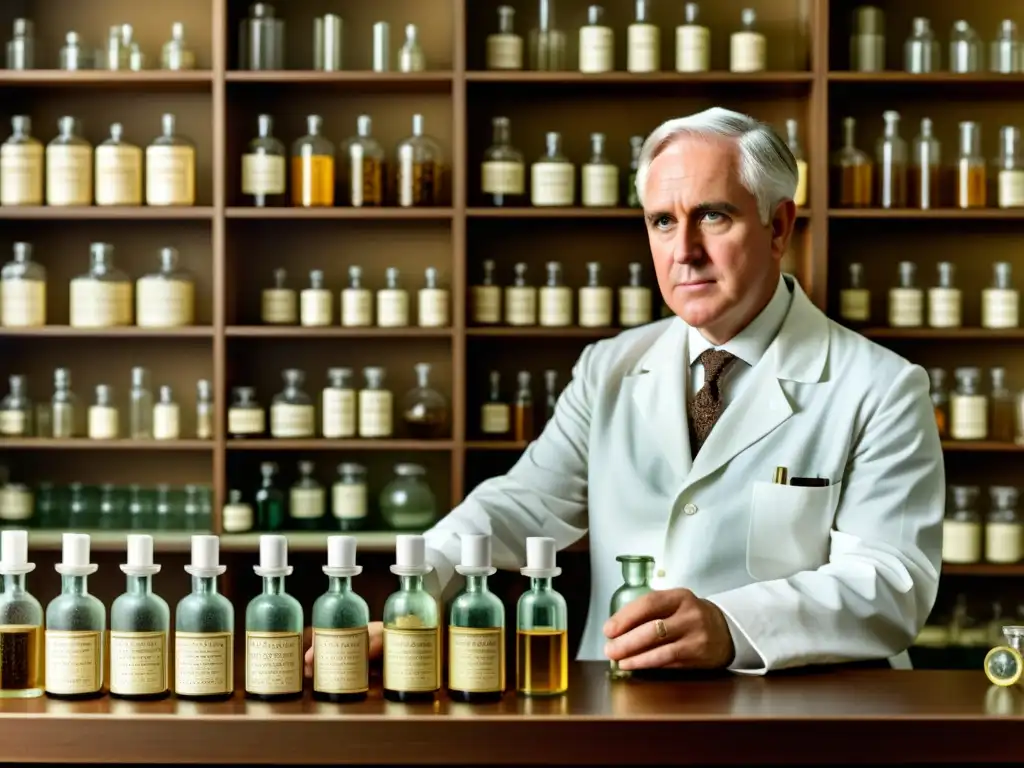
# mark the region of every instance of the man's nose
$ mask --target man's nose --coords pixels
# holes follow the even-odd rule
[[[672,257],[674,263],[683,264],[690,263],[702,260],[705,255],[702,239],[697,227],[684,224],[678,228],[677,235],[673,244]]]

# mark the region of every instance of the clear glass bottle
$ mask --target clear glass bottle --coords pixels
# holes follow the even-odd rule
[[[394,267],[388,267],[385,271],[385,287],[377,291],[376,311],[378,327],[405,327],[409,325],[409,294],[399,283],[400,274],[398,269]]]
[[[230,489],[228,495],[228,501],[222,509],[222,529],[224,533],[242,533],[252,531],[254,524],[255,514],[251,505],[244,500],[240,489]]]
[[[71,327],[84,328],[100,328],[131,325],[133,318],[132,283],[127,274],[115,267],[112,244],[104,243],[91,243],[90,248],[90,271],[71,280],[69,319]]]
[[[330,207],[334,205],[335,183],[335,146],[322,135],[323,119],[320,115],[308,115],[307,120],[307,134],[295,141],[292,147],[292,205],[296,207]]]
[[[851,263],[848,268],[848,279],[846,285],[840,290],[840,318],[847,324],[854,327],[865,325],[870,321],[871,307],[870,291],[865,287],[863,265],[859,263]]]
[[[995,329],[1016,328],[1019,324],[1019,292],[1013,287],[1012,278],[1012,265],[1008,262],[996,262],[993,266],[993,282],[982,291],[982,313],[981,323],[982,327]]]
[[[628,265],[629,275],[629,280],[627,284],[619,288],[619,324],[624,327],[634,327],[648,323],[652,318],[652,296],[651,289],[643,285],[643,265],[639,262],[632,262]]]
[[[358,394],[358,424],[359,438],[387,438],[393,435],[393,396],[390,390],[384,388],[385,369],[381,367],[365,367],[363,371],[365,384]]]
[[[954,374],[957,385],[950,402],[950,437],[954,440],[986,440],[988,433],[988,417],[989,407],[988,398],[980,392],[981,372],[977,367],[961,367],[955,369]]]
[[[71,482],[67,488],[68,493],[67,514],[67,527],[88,529],[96,526],[97,511],[84,485],[79,482]]]
[[[471,320],[474,325],[498,325],[501,321],[502,292],[500,287],[496,285],[494,280],[495,262],[491,259],[487,259],[482,262],[483,274],[481,282],[471,287]]]
[[[128,486],[128,507],[129,527],[134,530],[148,530],[156,528],[155,509],[155,500],[153,494],[136,483]]]
[[[176,501],[176,493],[170,484],[160,483],[155,486],[155,500],[154,511],[156,523],[155,529],[166,531],[179,529],[180,519],[178,514],[181,510]]]
[[[620,611],[623,607],[653,590],[650,582],[653,575],[655,562],[653,557],[644,555],[620,555],[615,558],[620,563],[623,577],[623,584],[618,587],[611,596],[609,615],[613,616]],[[610,678],[615,679],[623,679],[631,677],[631,671],[621,669],[616,661],[612,660],[610,664]]]
[[[332,514],[339,529],[345,531],[358,531],[365,527],[369,511],[368,504],[367,470],[360,464],[345,462],[337,466],[338,478],[332,486]]]
[[[261,321],[266,324],[279,325],[294,325],[298,323],[298,296],[295,290],[287,286],[287,271],[282,268],[276,268],[273,273],[274,282],[272,286],[261,290]]]
[[[88,438],[96,440],[103,440],[118,439],[120,435],[120,424],[119,411],[113,401],[113,392],[111,386],[102,384],[95,387],[95,400],[88,410]]]
[[[1013,486],[989,486],[990,508],[986,519],[984,552],[986,561],[991,563],[1006,564],[1019,563],[1024,556],[1024,523],[1018,511],[1019,490]]]
[[[537,288],[526,283],[527,264],[520,262],[514,265],[514,279],[512,285],[506,286],[504,294],[505,298],[505,322],[512,326],[532,326],[537,324],[538,310],[537,311],[538,297]]]
[[[103,695],[104,677],[104,639],[106,627],[106,611],[101,601],[88,592],[87,577],[96,572],[98,566],[90,563],[90,537],[86,534],[62,533],[62,561],[54,566],[61,578],[62,584],[61,594],[50,601],[46,608],[45,625],[45,691],[48,696],[60,699],[89,699]]]
[[[424,587],[423,578],[432,568],[425,563],[425,541],[421,535],[399,535],[396,539],[396,562],[390,569],[400,580],[400,588],[386,599],[383,615],[383,695],[386,700],[405,702],[432,701],[441,686],[440,607],[435,599]]]
[[[545,370],[544,376],[545,386],[545,395],[544,422],[545,426],[554,416],[557,405],[558,391],[558,372],[553,369]]]
[[[630,159],[626,190],[627,206],[631,208],[642,208],[639,195],[636,184],[640,157],[645,137],[637,135],[629,138],[631,159]]]
[[[329,368],[327,372],[328,382],[321,395],[321,435],[327,439],[353,438],[356,433],[356,394],[352,383],[353,373],[351,367]]]
[[[349,204],[355,207],[378,207],[384,205],[386,165],[386,155],[380,144],[372,135],[372,118],[368,115],[360,115],[357,119],[357,134],[346,141],[341,154],[345,160]]]
[[[285,69],[285,57],[286,27],[285,20],[277,17],[274,6],[267,2],[256,2],[249,6],[247,17],[241,20],[239,28],[239,70],[268,71]]]
[[[35,68],[35,48],[34,25],[30,19],[22,18],[15,18],[13,24],[13,32],[12,39],[6,43],[6,68],[10,70],[30,70]]]
[[[509,403],[502,400],[500,386],[501,380],[500,371],[491,371],[489,375],[489,385],[488,396],[481,408],[481,432],[485,435],[494,437],[510,435],[511,430],[511,409]]]
[[[991,381],[988,439],[1000,443],[1012,443],[1015,436],[1015,410],[1013,394],[1006,385],[1006,369],[1000,366],[988,369]]]
[[[535,419],[531,386],[531,376],[529,371],[520,371],[517,375],[517,388],[512,410],[513,430],[513,438],[516,442],[523,443],[533,440],[536,434]]]
[[[168,328],[189,326],[195,323],[195,284],[193,276],[187,271],[179,267],[179,252],[176,248],[166,247],[159,251],[160,270],[142,277],[136,283],[136,324],[140,327],[153,327]]]
[[[912,153],[909,192],[909,207],[920,209],[933,209],[941,206],[941,146],[933,133],[933,124],[931,118],[923,118],[921,122],[920,133],[914,140]]]
[[[231,698],[234,692],[234,607],[228,598],[218,592],[218,577],[226,573],[226,567],[219,562],[219,537],[211,535],[192,535],[191,540],[191,562],[183,568],[191,577],[191,592],[178,602],[175,611],[175,664],[174,691],[178,698],[202,701],[223,701]]]
[[[874,190],[874,166],[869,156],[855,146],[855,138],[856,120],[847,116],[843,121],[844,145],[836,154],[833,160],[833,186],[835,203],[838,207],[851,208],[872,207]]]
[[[915,286],[916,263],[908,261],[901,261],[898,265],[899,276],[897,285],[889,289],[888,304],[888,319],[890,327],[921,327],[924,323],[924,294],[921,288]]]
[[[1006,626],[1001,629],[1006,643],[997,645],[987,652],[983,665],[987,677],[994,686],[1005,687],[1016,685],[1024,672],[1024,659],[1022,659],[1022,638],[1024,638],[1024,627],[1018,626]]]
[[[213,438],[214,407],[211,382],[205,379],[199,379],[197,383],[196,428],[196,439],[207,440]]]
[[[285,145],[273,135],[273,119],[271,115],[263,114],[257,118],[257,136],[250,141],[241,163],[241,192],[254,206],[261,207],[279,206],[284,204],[285,200],[287,171],[286,166],[287,151]]]
[[[877,140],[876,157],[879,171],[877,197],[879,206],[883,208],[904,208],[907,204],[907,144],[899,135],[900,114],[896,111],[888,110],[883,115],[885,126],[883,135]]]
[[[301,698],[303,690],[303,611],[301,603],[285,591],[285,578],[291,575],[293,569],[288,563],[287,537],[279,535],[261,535],[260,540],[260,563],[253,569],[263,580],[262,593],[251,600],[246,610],[245,694],[247,698],[265,701],[280,701]]]
[[[661,32],[659,28],[650,21],[649,0],[635,0],[635,14],[633,22],[627,27],[627,71],[633,73],[652,73],[660,71],[661,66],[660,45]]]
[[[254,387],[235,387],[232,391],[232,401],[228,409],[227,426],[228,435],[234,439],[240,439],[258,437],[264,434],[266,427],[266,412],[256,399]]]
[[[694,2],[687,2],[684,6],[684,24],[676,27],[676,71],[680,73],[688,73],[705,72],[710,69],[710,54],[711,44],[709,28],[699,23],[699,5]]]
[[[82,46],[82,42],[78,32],[70,31],[65,34],[65,42],[60,49],[58,57],[60,69],[64,71],[78,71],[91,69],[95,61],[93,54],[85,51]]]
[[[94,199],[97,206],[141,206],[143,201],[143,149],[125,140],[123,136],[123,126],[119,123],[110,124],[110,136],[97,146],[94,151],[95,167],[94,175],[95,185]]]
[[[758,72],[766,70],[766,39],[763,33],[758,30],[756,12],[753,8],[746,8],[741,11],[741,25],[739,30],[730,35],[730,71],[738,73],[743,72]]]
[[[262,478],[261,486],[255,495],[257,524],[260,530],[273,532],[283,530],[286,521],[285,500],[284,494],[275,484],[278,468],[274,462],[264,462],[259,465]]]
[[[1013,20],[1005,19],[1001,22],[996,35],[990,46],[990,72],[1003,74],[1018,73],[1022,71],[1022,48],[1018,36],[1017,24]]]
[[[313,685],[313,699],[338,703],[360,701],[366,698],[369,688],[369,607],[365,600],[352,589],[352,578],[363,571],[356,563],[357,539],[352,536],[328,536],[327,541],[327,563],[322,570],[328,578],[328,590],[316,599],[312,611]]]
[[[401,142],[396,149],[396,170],[397,204],[402,207],[436,206],[441,204],[444,169],[441,149],[437,141],[424,133],[424,119],[422,114],[413,114],[412,119],[412,134]]]
[[[196,149],[192,141],[176,133],[176,116],[168,113],[162,116],[162,133],[146,149],[145,175],[146,183],[146,204],[154,206],[191,206],[196,204]]]
[[[184,25],[180,22],[172,22],[171,37],[161,48],[161,69],[173,71],[186,71],[195,69],[195,55],[185,39]]]
[[[921,17],[914,17],[912,24],[912,32],[905,42],[904,47],[904,67],[906,72],[913,74],[927,74],[941,71],[941,50],[940,45],[931,28],[929,19]]]
[[[70,371],[65,368],[57,368],[54,372],[54,392],[51,399],[51,428],[52,436],[57,439],[68,439],[82,436],[81,419],[77,398],[71,390],[71,378]]]
[[[299,478],[291,487],[289,496],[288,515],[289,528],[297,530],[316,530],[322,527],[326,510],[326,499],[324,487],[317,482],[313,475],[315,468],[314,462],[301,460],[298,464]]]
[[[949,44],[949,72],[959,74],[978,73],[982,71],[983,61],[983,44],[975,31],[967,21],[957,20],[952,25]]]
[[[969,208],[982,208],[986,206],[987,191],[986,162],[981,152],[981,139],[980,124],[972,121],[959,122],[959,153],[956,169],[956,207],[964,209]]]
[[[1019,208],[1024,207],[1024,164],[1020,159],[1021,141],[1021,134],[1020,129],[1014,126],[1001,126],[1000,131],[1000,153],[995,162],[997,177],[997,205],[1001,208]]]
[[[545,134],[546,153],[531,165],[531,204],[535,206],[572,206],[575,201],[575,167],[562,153],[562,138],[560,133],[550,132]]]
[[[7,437],[29,437],[33,435],[33,405],[27,394],[26,378],[22,375],[10,375],[9,380],[9,392],[0,403],[0,435]]]
[[[963,304],[962,291],[954,285],[955,265],[951,262],[939,262],[937,266],[938,276],[938,284],[928,290],[928,326],[935,328],[953,328],[962,326],[962,308]]]
[[[418,363],[414,366],[417,384],[404,395],[401,405],[402,418],[406,432],[411,438],[419,440],[439,439],[448,436],[450,427],[448,403],[444,396],[430,385],[431,364],[427,363]]]
[[[885,16],[882,10],[873,6],[859,6],[852,11],[852,27],[854,31],[850,39],[850,51],[851,71],[860,72],[879,72],[885,70]]]
[[[35,564],[28,562],[28,535],[26,530],[4,530],[0,535],[0,574],[3,580],[3,588],[0,592],[0,641],[3,651],[3,675],[0,698],[35,698],[42,695],[44,683],[43,630],[43,610],[41,604],[26,588],[26,575],[35,569]]]
[[[44,148],[41,142],[31,135],[31,118],[25,115],[16,115],[11,118],[12,134],[0,147],[0,206],[39,206],[44,204]]]
[[[947,497],[947,510],[943,523],[942,561],[946,563],[965,564],[980,562],[983,534],[982,518],[978,505],[980,491],[977,486],[969,486],[949,485]]]
[[[488,204],[498,207],[523,205],[525,201],[525,164],[523,152],[511,145],[510,122],[508,117],[499,116],[492,118],[492,144],[485,152],[481,168],[481,190]]]
[[[159,388],[158,400],[153,407],[152,426],[153,424],[152,437],[157,440],[176,440],[180,438],[180,406],[174,399],[172,387],[164,385]]]
[[[130,412],[129,437],[136,440],[152,439],[154,435],[153,420],[154,401],[149,372],[145,367],[133,367],[131,371]]]
[[[796,207],[806,207],[807,201],[808,166],[799,137],[799,129],[798,122],[794,119],[786,119],[787,144],[795,159],[798,171],[798,181],[793,200]]]
[[[46,204],[52,206],[87,206],[93,203],[93,153],[92,146],[76,132],[78,120],[70,115],[58,119],[58,134],[46,147]]]
[[[573,314],[572,290],[563,283],[561,263],[552,261],[547,263],[547,282],[539,291],[539,322],[541,326],[550,327],[566,327],[572,324]]]
[[[591,145],[591,157],[581,168],[582,206],[587,207],[617,207],[619,203],[620,180],[618,167],[609,161],[605,154],[605,135],[600,133],[592,133],[590,137]]]
[[[312,400],[302,388],[305,380],[305,373],[298,369],[285,369],[282,373],[284,389],[273,398],[270,417],[271,425],[271,436],[275,438],[293,439],[300,438],[311,438],[315,436],[315,408]]]
[[[567,42],[565,33],[556,27],[554,7],[554,0],[538,0],[538,26],[530,31],[528,41],[530,65],[530,69],[536,71],[564,71],[567,67],[567,57],[566,52]]]
[[[933,407],[938,432],[941,440],[947,439],[949,432],[949,396],[946,385],[946,371],[941,368],[934,367],[929,369],[930,390],[929,394]]]
[[[333,320],[333,293],[324,287],[324,274],[322,270],[311,270],[309,275],[310,285],[300,293],[300,324],[305,327],[322,327],[331,325]]]
[[[436,267],[427,267],[424,272],[424,286],[417,291],[417,323],[419,327],[428,327],[435,328],[449,326],[449,291],[439,286],[438,271]]]
[[[426,70],[426,65],[424,53],[420,43],[418,30],[416,24],[406,24],[405,29],[405,40],[398,53],[398,71],[403,73],[422,72]]]
[[[381,492],[379,501],[381,516],[388,528],[395,530],[426,530],[437,520],[438,510],[436,499],[426,479],[426,470],[422,465],[411,463],[398,463],[394,468],[395,475]]]
[[[488,589],[487,578],[497,571],[492,565],[492,544],[490,535],[474,534],[462,534],[461,539],[461,562],[454,569],[466,579],[465,587],[452,601],[449,608],[448,697],[454,701],[474,703],[500,701],[505,689],[505,610],[501,599]]]
[[[348,268],[349,280],[349,285],[341,291],[341,319],[343,327],[370,327],[373,323],[373,298],[371,290],[362,285],[362,268],[354,265]]]
[[[579,72],[589,74],[607,73],[614,70],[614,32],[612,28],[604,24],[604,8],[598,5],[590,5],[587,9],[587,23],[579,29]]]
[[[517,606],[517,648],[516,656],[517,678],[516,687],[519,694],[527,696],[550,696],[565,693],[568,688],[568,665],[567,606],[564,597],[552,587],[552,579],[561,574],[561,568],[556,566],[556,544],[552,537],[527,537],[526,542],[526,566],[519,572],[530,579],[530,587],[519,599]]]
[[[579,326],[584,327],[610,327],[612,323],[612,291],[610,287],[601,284],[600,262],[588,262],[586,266],[588,275],[587,284],[579,289],[578,293],[579,315]]]
[[[491,70],[517,71],[523,69],[523,38],[514,32],[514,21],[515,9],[507,4],[497,7],[498,19],[498,32],[487,35],[486,42],[486,69]]]

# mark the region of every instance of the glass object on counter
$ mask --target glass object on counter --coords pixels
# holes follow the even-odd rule
[[[1021,134],[1020,129],[1014,126],[1001,126],[1000,131],[1000,153],[996,160],[997,178],[996,190],[997,194],[997,204],[999,208],[1017,208],[1024,207],[1024,166],[1021,161],[1020,155],[1021,145]]]
[[[497,7],[498,19],[498,32],[487,35],[486,42],[486,69],[493,70],[517,71],[523,69],[523,38],[514,32],[514,23],[515,9],[507,4]]]
[[[990,420],[988,439],[996,442],[1007,443],[1013,442],[1015,433],[1014,398],[1006,383],[1006,369],[1002,367],[993,367],[988,370],[991,380],[990,403],[989,412]]]
[[[289,524],[291,528],[313,530],[320,528],[326,511],[326,499],[324,487],[319,484],[313,476],[315,465],[310,461],[302,461],[298,463],[299,478],[290,489],[288,511]]]
[[[57,368],[54,372],[54,392],[51,399],[51,435],[57,439],[67,439],[81,436],[80,417],[78,410],[77,398],[71,390],[71,374],[67,368]]]
[[[946,385],[946,372],[943,368],[933,367],[928,370],[930,382],[930,397],[933,407],[939,437],[943,440],[948,437],[949,427],[949,396]]]
[[[352,383],[353,373],[351,367],[329,368],[327,372],[328,382],[321,395],[321,435],[328,439],[350,438],[356,435],[356,394]]]
[[[536,434],[535,419],[531,386],[531,374],[527,371],[520,371],[517,375],[517,387],[513,407],[513,439],[518,442],[528,442],[534,439]]]
[[[836,204],[840,207],[853,208],[871,207],[873,202],[874,184],[873,180],[874,172],[873,163],[869,156],[855,146],[855,136],[856,120],[847,116],[843,121],[844,146],[835,154],[833,161],[833,172],[835,179],[833,186],[837,196]]]
[[[741,24],[740,29],[730,35],[730,71],[738,73],[743,72],[759,72],[766,70],[766,39],[763,33],[758,30],[757,25],[756,11],[751,8],[746,8],[741,11]]]
[[[405,40],[398,53],[398,71],[403,73],[420,72],[425,71],[426,67],[424,52],[420,43],[417,25],[408,23],[405,27]]]
[[[153,408],[153,438],[157,440],[175,440],[180,438],[180,406],[174,399],[171,386],[164,385],[159,388],[158,399]]]
[[[557,404],[558,392],[557,384],[558,380],[558,374],[556,370],[550,369],[545,371],[544,377],[545,383],[545,401],[544,422],[545,426],[554,416]]]
[[[798,173],[798,181],[793,200],[796,207],[806,207],[807,201],[808,166],[799,138],[799,129],[798,122],[794,119],[786,119],[787,144],[793,155],[796,162]]]
[[[568,669],[567,606],[564,597],[552,587],[552,579],[561,574],[561,568],[556,566],[556,543],[552,537],[527,537],[526,542],[526,566],[519,571],[530,580],[530,585],[517,602],[516,691],[524,696],[547,696],[563,694],[568,688]]]
[[[651,73],[660,71],[660,29],[650,21],[649,5],[648,0],[635,0],[635,12],[634,21],[627,27],[627,71],[633,73]]]
[[[863,265],[857,262],[849,264],[847,282],[840,292],[840,318],[851,326],[864,326],[870,321],[871,309],[871,295],[864,282],[864,272]]]
[[[907,144],[899,135],[900,114],[890,109],[882,113],[885,124],[883,135],[878,140],[876,150],[876,158],[878,169],[878,183],[877,198],[879,206],[883,208],[902,208],[907,206]]]
[[[1009,687],[1017,684],[1024,672],[1024,659],[1022,659],[1022,638],[1024,638],[1024,626],[1005,626],[1002,631],[1007,644],[994,647],[986,654],[983,665],[986,676],[993,685],[1001,687]]]
[[[860,6],[853,10],[853,31],[849,46],[851,71],[860,72],[880,72],[885,70],[885,15],[881,9],[871,6]]]
[[[368,504],[367,472],[365,467],[357,463],[345,462],[337,466],[338,478],[332,487],[331,511],[339,530],[350,531],[360,530],[365,527],[369,511]]]
[[[266,427],[266,419],[264,410],[255,397],[255,389],[251,387],[235,387],[232,392],[232,399],[228,412],[228,422],[227,429],[229,436],[236,439],[260,436],[264,434]]]
[[[986,206],[987,183],[986,178],[986,162],[981,153],[981,139],[980,124],[972,121],[959,122],[959,154],[956,167],[956,208],[982,208]]]
[[[632,262],[628,265],[629,275],[629,280],[627,284],[619,288],[619,324],[624,327],[633,327],[650,322],[652,318],[651,295],[651,289],[643,285],[643,265],[639,262]]]
[[[546,154],[531,165],[531,204],[535,206],[573,206],[575,199],[575,167],[562,153],[562,138],[560,133],[548,132],[545,136]]]
[[[257,207],[281,206],[285,201],[287,169],[285,145],[273,135],[273,119],[271,115],[260,114],[257,121],[257,136],[249,142],[246,153],[242,156],[241,181],[241,192]]]
[[[70,326],[81,328],[98,328],[131,325],[133,312],[132,281],[114,265],[113,246],[107,243],[91,243],[90,248],[90,272],[72,279],[70,289]]]
[[[397,530],[426,530],[437,520],[437,501],[426,480],[426,470],[423,466],[412,463],[398,463],[394,468],[395,475],[382,491],[379,500],[382,519],[389,528]]]
[[[222,530],[226,533],[241,533],[253,530],[255,514],[252,506],[244,501],[242,493],[240,489],[230,489],[228,495],[228,501],[222,509]]]
[[[978,367],[962,367],[954,369],[954,376],[956,380],[956,387],[950,399],[950,438],[956,440],[985,440],[988,435],[989,406],[988,399],[981,391],[981,373]]]
[[[446,437],[449,431],[449,412],[447,400],[430,385],[431,364],[427,363],[416,363],[415,368],[417,384],[404,395],[401,406],[402,418],[408,435],[414,439],[434,439]]]
[[[492,545],[490,536],[481,534],[463,534],[461,538],[461,551],[460,564],[455,566],[455,570],[466,579],[464,588],[451,602],[449,610],[448,696],[455,701],[475,703],[500,700],[505,690],[505,610],[501,599],[488,589],[487,578],[497,571],[492,565]]]
[[[676,71],[680,73],[691,73],[708,71],[710,67],[710,31],[708,27],[699,24],[699,5],[694,2],[687,2],[684,6],[684,24],[676,27],[675,35],[676,43]]]
[[[933,209],[941,206],[941,145],[933,134],[933,124],[931,118],[923,118],[921,122],[920,133],[914,140],[911,162],[909,198],[909,205],[914,208],[923,209]]]
[[[323,119],[320,115],[308,115],[307,120],[307,135],[296,140],[292,147],[292,205],[298,207],[330,207],[334,205],[335,183],[335,146],[322,135]]]
[[[949,72],[960,74],[977,73],[982,71],[984,53],[982,41],[968,22],[963,20],[958,20],[953,23],[950,35],[949,50]]]
[[[513,284],[505,287],[505,322],[512,326],[531,326],[537,324],[537,313],[538,293],[536,287],[527,285],[526,278],[527,264],[520,262],[515,264]]]
[[[982,536],[982,518],[978,508],[979,490],[977,486],[949,485],[948,509],[943,524],[942,562],[963,564],[978,563],[981,558]]]
[[[148,369],[141,367],[132,367],[131,375],[129,437],[137,440],[153,438],[153,421],[154,399]]]
[[[990,46],[990,59],[989,63],[991,72],[1003,74],[1018,73],[1022,71],[1022,48],[1018,36],[1017,24],[1013,20],[1005,19],[1001,22],[996,35]]]
[[[213,435],[214,408],[211,381],[201,378],[197,383],[196,430],[196,438],[201,440],[212,439]]]
[[[982,312],[981,325],[985,328],[1016,328],[1019,324],[1019,293],[1012,285],[1012,268],[1010,262],[996,262],[993,266],[993,282],[982,291]]]
[[[364,386],[358,393],[358,428],[359,436],[365,438],[384,438],[391,437],[393,433],[393,396],[390,390],[384,388],[385,371],[383,367],[372,366],[363,368]]]
[[[110,385],[96,385],[94,404],[88,409],[88,438],[97,440],[116,439],[120,436],[119,412],[113,401],[113,394]]]
[[[573,320],[573,303],[572,290],[564,284],[562,274],[562,266],[560,262],[551,261],[546,263],[547,275],[546,284],[539,289],[539,322],[541,326],[550,327],[566,327],[571,325]]]
[[[495,262],[491,259],[487,259],[482,262],[483,276],[480,284],[472,286],[471,320],[474,325],[495,325],[501,323],[502,290],[494,281]]]
[[[955,265],[951,262],[939,262],[937,266],[938,274],[938,285],[928,290],[928,326],[936,328],[945,328],[960,327],[962,323],[962,292],[954,285]]]
[[[1005,564],[1018,563],[1024,556],[1024,523],[1018,511],[1019,490],[1012,486],[989,486],[990,507],[985,526],[985,558],[988,562]]]
[[[273,5],[265,2],[256,2],[249,7],[249,15],[241,21],[239,32],[239,69],[256,71],[281,70],[285,68],[285,21],[276,17]]]
[[[195,322],[195,285],[193,277],[186,270],[179,268],[179,253],[176,248],[166,247],[160,250],[160,270],[140,278],[136,285],[136,324],[140,327],[157,327],[164,328],[190,326]]]
[[[274,283],[272,287],[263,289],[261,296],[261,319],[264,324],[287,325],[295,325],[298,321],[298,298],[295,290],[287,287],[287,271],[282,268],[276,268],[273,273]]]
[[[119,123],[112,123],[109,130],[110,136],[95,148],[94,154],[95,166],[94,178],[95,182],[95,205],[100,206],[140,206],[143,200],[143,152],[140,147],[123,139],[123,126]]]
[[[71,116],[65,116],[58,119],[58,134],[47,146],[45,155],[46,163],[46,204],[52,206],[87,206],[93,203],[93,157],[92,146],[76,132],[78,120]]]
[[[42,143],[31,135],[31,118],[24,115],[16,115],[11,118],[12,134],[0,147],[0,206],[39,206],[43,204],[44,196],[44,149]]]
[[[388,267],[385,271],[385,287],[377,291],[377,306],[376,310],[378,327],[405,327],[409,325],[409,292],[400,286],[400,271],[394,267]]]
[[[581,171],[581,202],[584,207],[616,207],[619,203],[620,180],[618,167],[611,163],[605,154],[605,134],[593,132],[590,136],[591,155],[587,163],[583,164]]]
[[[446,327],[449,323],[449,292],[438,285],[438,270],[434,267],[426,267],[424,274],[424,286],[417,291],[417,323],[419,327]]]
[[[641,208],[640,198],[636,185],[640,156],[644,141],[644,137],[638,135],[630,137],[629,141],[630,145],[630,161],[628,169],[627,188],[626,187],[627,206],[631,208]]]
[[[587,9],[587,23],[579,28],[579,72],[589,74],[607,73],[614,70],[614,32],[612,28],[603,24],[604,18],[604,8],[598,5],[590,5]]]
[[[162,133],[146,149],[145,177],[146,183],[146,204],[154,206],[191,206],[196,204],[196,150],[192,141],[176,133],[176,119],[174,114],[167,113],[162,116]]]
[[[368,115],[359,115],[357,119],[357,132],[344,143],[341,154],[346,165],[347,188],[348,204],[354,207],[375,207],[384,205],[386,156],[382,147],[372,135],[372,118]]]
[[[500,385],[501,381],[500,372],[492,370],[489,375],[489,387],[487,401],[481,406],[481,430],[485,435],[494,436],[504,436],[509,434],[511,430],[511,411],[509,403],[502,400]]]
[[[442,152],[437,141],[424,133],[424,119],[422,114],[413,114],[412,119],[412,135],[400,142],[396,150],[396,165],[397,204],[402,207],[432,206],[441,205],[441,190],[444,174]]]
[[[0,270],[0,327],[40,327],[46,324],[46,269],[40,264],[32,260],[32,244],[25,242],[14,242],[13,247],[13,259]]]
[[[186,41],[183,22],[172,22],[171,37],[161,48],[161,69],[175,71],[186,71],[195,69],[195,54]]]
[[[43,671],[43,609],[40,603],[26,588],[26,576],[35,569],[35,564],[28,562],[28,533],[23,530],[4,530],[0,535],[0,575],[3,579],[3,588],[0,592],[0,639],[4,652],[3,686],[0,690],[0,698],[35,698],[42,695],[44,683]]]
[[[13,24],[13,35],[6,45],[6,69],[19,71],[35,69],[35,47],[34,24],[30,19],[22,18],[15,18]]]
[[[612,290],[609,286],[601,285],[600,262],[588,262],[586,266],[588,275],[587,284],[579,289],[578,293],[579,315],[579,326],[584,327],[610,327],[612,323]]]
[[[272,462],[262,462],[260,466],[261,478],[261,486],[255,495],[256,509],[256,524],[261,531],[278,531],[283,529],[286,517],[285,508],[285,497],[282,491],[275,484],[278,471],[277,465]]]
[[[528,40],[530,69],[536,71],[562,71],[566,69],[567,57],[566,52],[567,42],[565,33],[557,28],[554,7],[554,0],[538,0],[538,26],[530,31]]]
[[[653,590],[650,582],[653,575],[655,562],[653,557],[644,555],[620,555],[615,558],[621,565],[623,580],[623,584],[618,587],[611,597],[609,615],[613,616],[625,606]],[[609,674],[612,679],[624,679],[631,677],[631,672],[620,668],[617,661],[612,660],[610,664]]]
[[[324,287],[324,275],[322,270],[311,270],[309,275],[310,285],[300,293],[300,322],[303,327],[319,327],[331,325],[333,318],[333,293]]]
[[[94,54],[83,49],[81,39],[78,33],[74,31],[68,31],[65,36],[65,43],[61,46],[58,56],[58,69],[65,71],[79,71],[93,68],[95,61]]]
[[[899,274],[898,283],[889,290],[888,303],[888,319],[890,327],[922,327],[924,320],[924,297],[922,289],[915,285],[916,263],[908,261],[901,261],[898,265]]]
[[[511,145],[510,122],[508,117],[492,117],[492,144],[485,152],[481,168],[481,190],[488,203],[497,207],[521,205],[525,203],[525,169],[524,156],[521,151]]]
[[[310,438],[315,436],[315,409],[311,397],[302,389],[305,379],[305,373],[299,369],[285,369],[282,373],[285,388],[273,398],[270,415],[271,427],[271,436],[275,438]]]
[[[941,69],[941,49],[932,29],[929,19],[922,17],[914,17],[912,24],[912,30],[904,45],[904,67],[906,72],[913,74],[926,74],[936,72]]]
[[[341,292],[341,325],[347,327],[370,327],[373,322],[373,301],[372,292],[362,284],[362,268],[354,265],[348,268],[349,284]]]

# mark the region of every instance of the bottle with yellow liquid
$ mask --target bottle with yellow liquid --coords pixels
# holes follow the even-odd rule
[[[307,134],[295,142],[292,149],[292,205],[298,207],[330,207],[334,205],[335,187],[335,149],[333,144],[322,135],[323,118],[318,115],[307,116]]]
[[[26,575],[36,567],[28,561],[28,538],[25,530],[4,530],[0,536],[0,548],[2,555],[0,566],[4,586],[0,594],[0,660],[0,698],[33,698],[43,695],[42,645],[43,641],[43,610],[40,602],[25,589]]]
[[[566,692],[568,687],[567,605],[563,596],[552,588],[552,579],[561,573],[561,569],[555,566],[556,547],[554,539],[546,537],[527,537],[527,566],[521,569],[521,574],[530,578],[530,588],[519,599],[517,607],[517,693],[528,696],[553,696]]]

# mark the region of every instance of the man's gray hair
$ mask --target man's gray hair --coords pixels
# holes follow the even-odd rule
[[[647,137],[641,150],[635,184],[639,200],[643,203],[651,163],[677,139],[686,136],[695,136],[709,139],[722,138],[735,140],[740,154],[740,182],[756,198],[761,223],[766,226],[770,221],[775,208],[782,200],[793,199],[798,183],[798,170],[795,158],[787,145],[770,125],[743,114],[719,107],[714,107],[686,117],[672,119],[663,123]]]

